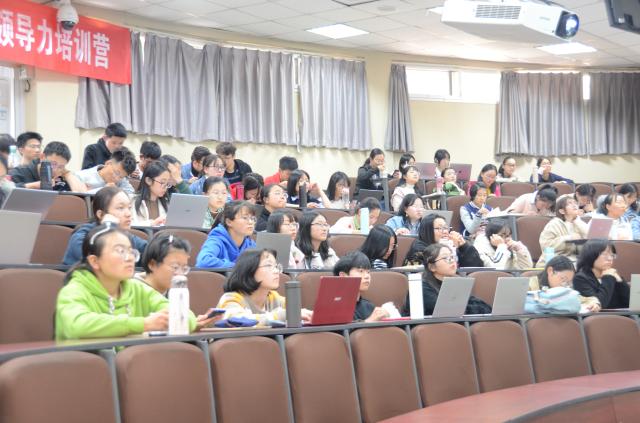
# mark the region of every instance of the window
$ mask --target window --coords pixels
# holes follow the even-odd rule
[[[0,66],[0,133],[16,134],[16,129],[15,124],[16,120],[15,116],[14,95],[14,68],[8,67]]]
[[[494,104],[498,102],[500,90],[500,72],[496,71],[476,70],[453,70],[416,67],[406,67],[407,82],[410,99],[436,99],[448,101],[454,101],[476,103],[487,103]]]

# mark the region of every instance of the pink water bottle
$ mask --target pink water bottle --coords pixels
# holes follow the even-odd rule
[[[443,184],[444,182],[443,177],[439,176],[436,179],[436,188],[437,192],[442,192],[443,188]]]

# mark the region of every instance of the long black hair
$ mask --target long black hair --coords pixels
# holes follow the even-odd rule
[[[405,154],[402,154],[399,160],[398,170],[402,171],[403,167],[409,163],[412,159],[415,163],[415,158],[412,154],[408,153],[403,153]]]
[[[304,176],[306,176],[308,181],[310,181],[309,174],[305,171],[301,169],[298,169],[291,172],[290,176],[287,182],[287,188],[286,190],[289,198],[294,197],[299,197],[299,190],[297,191],[299,181]],[[307,189],[307,197],[310,195]]]
[[[504,167],[507,161],[511,159],[515,160],[516,159],[512,156],[506,156],[499,167],[498,172],[498,176],[500,176],[505,177],[504,172]]]
[[[372,263],[375,260],[384,260],[389,268],[393,267],[395,261],[397,242],[397,236],[391,228],[385,225],[375,225],[370,231],[367,237],[359,250],[367,256]],[[393,239],[394,249],[388,258],[384,259],[389,247],[390,239]]]
[[[258,289],[260,284],[255,278],[255,274],[259,267],[262,256],[266,253],[273,255],[274,259],[278,257],[276,251],[269,249],[250,249],[244,251],[238,258],[231,273],[223,286],[224,292],[240,292],[249,295]]]
[[[140,264],[147,273],[151,274],[152,271],[148,264],[153,260],[158,264],[163,263],[167,255],[175,250],[182,251],[188,255],[190,254],[191,250],[190,244],[187,240],[166,232],[157,232],[149,242],[142,255],[140,260]]]
[[[414,170],[419,173],[420,173],[419,169],[414,165],[406,165],[406,166],[400,169],[401,175],[401,177],[399,181],[397,186],[402,186],[406,185],[406,175],[410,170]],[[419,184],[416,183],[414,186],[415,193],[421,195],[419,196],[424,195],[424,194],[420,188]]]
[[[608,249],[615,255],[616,251],[614,244],[608,240],[599,239],[588,240],[584,246],[578,258],[577,265],[577,270],[589,273],[591,272],[595,261],[601,253]]]
[[[345,183],[347,187],[350,187],[350,182],[348,177],[345,172],[337,171],[332,174],[328,183],[327,190],[327,195],[331,201],[336,201],[336,185],[341,182]]]
[[[545,287],[550,287],[547,271],[550,268],[552,268],[554,272],[569,271],[569,270],[575,272],[575,268],[573,263],[567,256],[557,255],[550,260],[545,266],[544,270],[539,273],[538,278],[540,288]]]
[[[417,200],[422,201],[421,197],[415,194],[408,194],[404,196],[402,201],[398,208],[397,215],[401,217],[403,222],[408,223],[406,209],[409,207],[414,205]]]
[[[371,161],[372,160],[378,155],[383,155],[384,157],[384,152],[379,148],[373,148],[370,153],[368,158],[365,161],[363,165],[364,166],[369,165]]]
[[[436,219],[443,219],[446,224],[446,220],[444,216],[434,213],[432,213],[422,218],[419,226],[418,233],[418,238],[423,242],[428,245],[436,243],[435,236],[434,223]]]
[[[284,221],[285,216],[289,219],[289,222],[297,222],[296,215],[289,209],[279,209],[271,213],[268,219],[266,228],[266,232],[273,233],[280,233],[281,227]]]
[[[138,195],[135,200],[135,209],[138,214],[140,211],[142,201],[148,202],[151,196],[150,185],[154,183],[156,178],[163,173],[169,171],[166,165],[160,161],[153,161],[145,167],[145,169],[142,175],[138,189]],[[159,201],[164,209],[167,210],[169,201],[169,191],[168,188],[165,192],[164,196],[158,198]],[[147,183],[147,178],[151,179],[151,184]]]
[[[618,191],[618,193],[624,196],[625,195],[630,194],[634,194],[638,195],[638,191],[635,185],[636,184],[626,183],[622,185]],[[638,205],[637,201],[628,206],[635,212],[639,211],[638,210]]]
[[[306,260],[311,260],[314,253],[311,235],[312,225],[313,221],[319,216],[322,216],[317,211],[307,211],[301,216],[299,224],[299,230],[296,239],[296,245],[305,256]],[[326,239],[320,243],[318,251],[323,261],[329,257],[329,245]]]
[[[478,182],[483,182],[482,175],[482,174],[491,170],[495,171],[496,173],[496,178],[498,174],[498,171],[495,165],[490,163],[482,167],[477,179]],[[491,191],[490,192],[495,194],[495,192],[497,188],[497,183],[494,179],[494,182],[487,188]]]

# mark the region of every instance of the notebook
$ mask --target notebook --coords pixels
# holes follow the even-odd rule
[[[274,233],[262,232],[258,232],[256,239],[256,246],[258,250],[267,249],[276,250],[278,263],[282,265],[283,269],[289,268],[289,262],[291,246],[292,242],[291,235],[287,234]]]
[[[311,322],[307,325],[321,325],[342,324],[351,323],[353,319],[355,307],[357,300],[361,281],[360,277],[324,276],[320,278],[320,285],[313,311],[313,316]]]
[[[172,194],[166,217],[166,226],[190,228],[202,228],[209,200],[207,196],[201,195],[179,194]]]
[[[0,210],[0,232],[5,240],[12,240],[9,242],[0,242],[0,264],[29,264],[39,228],[41,219],[40,213],[34,213],[6,210]]]
[[[613,224],[613,220],[609,218],[603,217],[593,217],[590,222],[587,235],[587,239],[609,239],[611,228]]]
[[[462,181],[466,182],[470,181],[472,165],[470,164],[451,164],[450,167],[454,169],[456,171],[457,177],[457,181]]]
[[[18,211],[32,213],[36,213],[40,215],[43,220],[58,195],[58,191],[28,189],[22,188],[16,188],[11,191],[2,208],[4,210]]]
[[[492,309],[492,315],[515,315],[524,314],[525,301],[529,287],[529,278],[525,277],[498,277]]]
[[[474,278],[458,277],[445,277],[441,286],[433,312],[431,316],[444,318],[455,317],[460,317],[464,315],[475,280]]]

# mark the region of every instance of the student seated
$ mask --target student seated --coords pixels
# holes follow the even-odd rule
[[[307,211],[303,215],[300,221],[299,231],[296,240],[296,245],[304,255],[304,259],[302,264],[302,268],[307,269],[332,269],[339,258],[327,242],[329,227],[325,217],[314,211]]]
[[[84,239],[82,247],[82,262],[68,271],[65,285],[58,294],[55,321],[55,340],[107,337],[116,337],[156,330],[168,330],[168,300],[163,295],[144,283],[133,278],[135,264],[139,257],[139,252],[131,246],[128,236],[113,225],[100,225],[91,230]],[[196,329],[196,317],[190,312],[189,324],[190,330]]]
[[[167,298],[171,286],[172,278],[177,275],[186,276],[190,270],[189,262],[191,247],[188,241],[172,234],[159,232],[152,237],[140,260],[140,264],[145,272],[136,273],[134,277],[143,282]],[[196,330],[209,326],[212,323],[221,319],[220,315],[210,318],[206,317],[211,310],[204,314],[196,317]]]
[[[159,226],[165,224],[169,200],[168,190],[171,178],[170,173],[163,163],[159,161],[155,161],[148,165],[143,173],[136,195],[133,199],[132,204],[133,225],[138,226]]]
[[[298,163],[295,157],[284,156],[280,158],[279,163],[278,170],[275,174],[265,178],[264,181],[264,185],[273,184],[278,184],[286,188],[288,180],[292,172],[298,169]]]
[[[457,183],[457,173],[455,169],[451,168],[445,168],[442,173],[443,183],[442,191],[448,196],[464,195],[464,191]]]
[[[507,212],[527,215],[548,216],[555,216],[555,212],[554,212],[558,189],[549,184],[544,184],[539,186],[538,190],[532,193],[526,193],[519,196],[506,210]]]
[[[397,215],[387,220],[385,224],[389,227],[394,230],[397,235],[417,235],[419,224],[424,212],[425,207],[421,198],[414,194],[408,194],[403,199],[398,208]]]
[[[476,237],[474,245],[480,256],[483,262],[485,267],[495,268],[499,270],[510,269],[525,269],[533,267],[532,259],[530,253],[525,245],[519,241],[515,241],[511,239],[511,230],[507,221],[502,219],[493,219],[489,223],[484,234]]]
[[[420,196],[424,194],[418,189],[416,185],[420,179],[420,172],[415,166],[407,165],[401,171],[401,178],[391,197],[391,203],[392,209],[398,211],[401,203],[404,197],[409,194],[419,195]]]
[[[147,165],[154,161],[159,160],[162,155],[161,148],[156,142],[152,141],[144,141],[140,147],[140,151],[138,164],[136,170],[131,174],[130,178],[140,179]]]
[[[4,204],[4,201],[8,196],[15,186],[13,182],[8,178],[8,166],[7,159],[0,155],[0,205]]]
[[[443,176],[444,170],[450,166],[450,162],[451,158],[450,153],[445,149],[438,149],[434,154],[434,162],[436,165],[436,171],[434,176],[435,178]]]
[[[103,136],[95,143],[85,147],[82,165],[81,169],[89,169],[106,163],[111,157],[113,153],[123,147],[124,142],[127,137],[127,133],[125,127],[120,123],[111,123],[106,127]]]
[[[427,246],[437,243],[448,246],[456,257],[457,262],[459,267],[484,267],[484,263],[480,257],[478,252],[472,244],[464,239],[461,234],[452,230],[447,224],[445,218],[437,214],[431,214],[422,218],[419,226],[418,237],[412,244],[406,257],[404,265],[420,265],[423,261],[423,253]]]
[[[203,228],[210,230],[218,223],[218,216],[220,216],[224,209],[224,207],[228,200],[229,191],[227,182],[221,177],[208,177],[205,181],[203,187],[204,195],[208,196],[208,206],[203,224]]]
[[[242,201],[233,201],[225,205],[221,221],[209,234],[198,255],[196,266],[203,268],[229,268],[233,267],[239,255],[245,250],[257,246],[251,237],[256,223],[255,212],[253,207],[250,203]]]
[[[168,154],[160,156],[159,160],[166,166],[170,173],[171,177],[169,182],[170,182],[171,187],[167,190],[170,195],[174,193],[187,194],[191,194],[190,185],[182,178],[181,169],[181,164],[179,160],[173,156]]]
[[[190,186],[191,193],[195,195],[203,195],[203,187],[205,180],[209,177],[223,177],[225,168],[222,160],[217,156],[212,154],[205,157],[203,161],[203,169],[200,177],[194,182]]]
[[[38,132],[26,132],[18,135],[16,142],[17,149],[21,156],[22,157],[21,166],[28,166],[35,160],[39,159],[40,155],[43,138]]]
[[[261,192],[261,197],[263,206],[257,220],[256,231],[263,231],[266,229],[268,220],[271,213],[278,209],[282,209],[286,206],[287,196],[285,189],[278,185],[272,184],[270,185],[266,185]]]
[[[216,153],[223,161],[225,168],[225,172],[223,176],[228,182],[231,187],[236,183],[240,183],[245,175],[252,172],[251,166],[241,160],[235,158],[236,148],[231,142],[221,142],[216,148]]]
[[[9,154],[10,154],[11,146],[15,146],[16,142],[13,137],[9,134],[4,133],[0,133],[0,156],[6,160],[8,160]],[[17,145],[16,148],[17,150]]]
[[[191,161],[181,166],[181,177],[190,185],[200,178],[203,169],[203,161],[205,157],[211,155],[210,151],[207,147],[201,146],[196,146],[193,151],[191,155]]]
[[[453,277],[457,276],[457,265],[455,256],[447,246],[438,243],[429,245],[424,251],[423,258],[424,271],[422,283],[424,315],[432,315],[435,307],[441,286],[445,277]],[[465,310],[465,314],[486,314],[491,313],[491,306],[471,295]],[[410,315],[410,307],[409,294],[407,294],[406,300],[403,309],[402,313],[405,317]]]
[[[578,204],[579,210],[581,216],[591,216],[595,213],[596,209],[596,201],[595,197],[596,193],[596,189],[590,184],[581,184],[575,189],[574,196]]]
[[[115,224],[122,230],[126,232],[131,228],[132,219],[131,202],[127,194],[119,188],[110,186],[99,190],[92,199],[93,221],[76,228],[70,237],[63,260],[63,265],[73,265],[82,260],[82,243],[89,232],[98,225],[110,222]],[[147,241],[133,234],[129,234],[134,248],[136,248],[141,255],[147,246]]]
[[[360,251],[367,256],[371,263],[372,269],[387,269],[393,267],[395,262],[397,243],[397,237],[392,229],[385,225],[375,225],[370,231],[360,249]]]
[[[79,171],[75,174],[83,185],[79,192],[86,192],[93,193],[106,186],[117,186],[123,190],[128,194],[134,194],[134,189],[126,178],[136,169],[136,163],[134,155],[125,146],[112,153],[111,157],[106,161],[104,165],[99,165]]]
[[[224,285],[224,292],[216,307],[225,309],[224,318],[237,317],[243,317],[257,320],[260,325],[268,324],[272,320],[282,321],[286,320],[285,298],[275,291],[279,288],[281,267],[276,258],[276,251],[264,249],[244,251],[238,259],[236,264]],[[310,321],[313,313],[306,309],[301,309],[301,317],[303,321]]]
[[[551,172],[551,160],[547,157],[539,157],[537,160],[536,165],[538,169],[537,174],[537,183],[551,183],[558,182],[569,183],[574,184],[573,180],[558,175]],[[529,182],[534,182],[532,174]]]
[[[603,309],[628,308],[630,296],[630,285],[622,279],[617,270],[613,267],[616,256],[615,246],[607,240],[589,240],[583,247],[577,262],[577,272],[573,280],[573,286],[583,297],[597,297]]]
[[[576,244],[567,241],[586,238],[588,231],[588,225],[579,217],[577,201],[569,195],[564,195],[556,202],[556,217],[547,223],[540,235],[539,240],[542,252],[548,247],[553,248],[556,255],[566,256],[574,263],[577,259],[577,254],[578,248]],[[535,267],[540,267],[544,266],[545,260],[544,254],[542,254]]]
[[[299,250],[295,244],[295,240],[297,236],[299,225],[294,213],[287,209],[280,209],[275,211],[270,215],[267,223],[266,232],[273,233],[287,234],[291,236],[291,247],[288,268],[292,269],[303,268],[304,254]]]
[[[624,217],[627,205],[623,196],[617,193],[611,193],[604,198],[594,217],[608,217],[614,221],[609,234],[609,239],[616,240],[629,240],[633,239],[633,235],[631,225]],[[592,221],[588,222],[590,226]]]
[[[300,205],[300,187],[305,185],[307,198],[307,208],[330,207],[331,203],[329,199],[326,195],[320,188],[318,184],[310,182],[310,177],[308,173],[300,168],[292,172],[287,183],[287,204]]]
[[[83,185],[80,181],[73,173],[65,168],[71,158],[71,154],[67,145],[61,142],[51,141],[37,159],[34,159],[30,164],[16,167],[10,170],[9,175],[17,187],[31,189],[41,189],[41,180],[40,176],[41,168],[41,160],[49,161],[51,168],[51,174],[52,178],[49,183],[54,191],[78,191],[83,189]]]
[[[242,183],[242,189],[243,193],[242,198],[240,198],[239,187],[237,184],[231,194],[233,199],[248,201],[255,205],[260,203],[260,194],[262,189],[265,185],[262,176],[256,173],[249,173],[244,176]]]
[[[409,153],[405,153],[400,156],[399,162],[398,169],[394,170],[392,177],[396,179],[400,178],[402,173],[402,169],[407,166],[411,165],[411,166],[415,165],[416,161],[414,156]],[[430,177],[432,175],[426,175]]]
[[[497,169],[495,165],[491,164],[486,164],[481,170],[477,179],[477,181],[469,181],[469,191],[476,183],[482,182],[484,185],[487,192],[487,196],[501,196],[500,185],[496,182],[497,174]]]
[[[464,236],[474,238],[483,233],[485,229],[487,220],[486,216],[492,209],[492,207],[485,203],[488,195],[486,187],[483,182],[478,182],[469,189],[470,202],[460,207],[460,216],[464,229],[463,234]]]
[[[333,270],[334,276],[343,276],[357,277],[361,278],[359,293],[354,312],[354,321],[375,322],[383,319],[389,317],[388,311],[381,307],[377,307],[371,302],[361,296],[369,289],[371,282],[371,265],[369,260],[366,255],[359,251],[354,251],[343,257],[337,262]]]
[[[529,287],[531,291],[545,290],[550,288],[561,287],[569,288],[573,289],[573,281],[575,274],[575,268],[573,262],[567,257],[559,255],[550,260],[539,274],[530,278]],[[601,308],[598,298],[594,296],[590,297],[584,297],[580,294],[580,301],[583,309],[587,312],[598,312]]]
[[[373,148],[370,153],[369,156],[358,170],[356,185],[356,195],[360,189],[375,190],[382,190],[382,177],[388,177],[385,166],[385,157],[383,151],[378,148]]]
[[[638,193],[635,184],[625,183],[619,188],[618,193],[624,197],[627,208],[623,216],[626,220],[630,222],[639,215],[638,197]]]
[[[381,213],[381,206],[378,200],[372,197],[368,197],[357,204],[354,216],[346,216],[339,218],[336,222],[330,229],[331,234],[361,234],[361,209],[368,209],[369,213],[369,228],[372,228],[376,223]]]
[[[511,156],[506,156],[503,160],[498,170],[498,175],[496,180],[498,183],[511,182],[517,182],[519,178],[515,175],[516,167],[516,162],[515,158]]]
[[[337,209],[349,210],[351,202],[349,198],[350,192],[350,181],[348,176],[344,172],[338,171],[332,174],[329,180],[326,192],[330,202],[330,208]],[[346,196],[346,201],[342,199]]]

